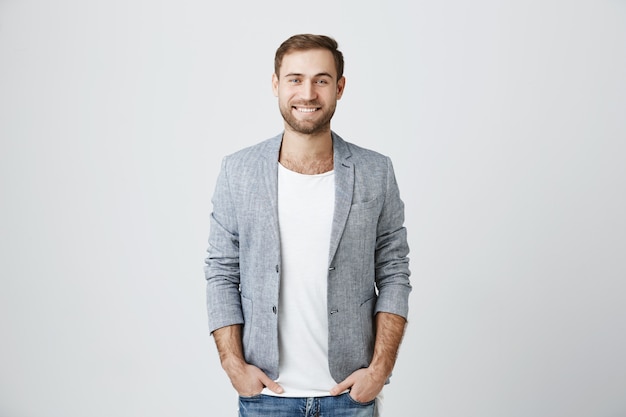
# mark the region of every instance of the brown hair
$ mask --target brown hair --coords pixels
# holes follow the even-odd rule
[[[325,49],[331,52],[333,55],[337,72],[337,81],[343,76],[344,62],[342,52],[338,50],[338,43],[332,38],[324,35],[300,34],[291,37],[282,43],[276,51],[274,63],[274,71],[278,77],[280,68],[284,56],[289,53],[295,51],[304,51],[314,49]]]

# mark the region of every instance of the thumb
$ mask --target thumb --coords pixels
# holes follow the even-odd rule
[[[352,387],[353,383],[350,377],[348,377],[343,381],[336,385],[330,390],[330,394],[333,396],[339,395],[340,394]]]

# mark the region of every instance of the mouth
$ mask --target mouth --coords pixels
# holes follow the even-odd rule
[[[310,114],[320,110],[320,108],[318,107],[303,107],[293,106],[292,108],[301,113]]]

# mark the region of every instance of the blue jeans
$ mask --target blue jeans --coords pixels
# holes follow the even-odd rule
[[[349,393],[345,393],[335,397],[294,398],[259,395],[251,397],[239,397],[239,417],[375,417],[375,401],[371,401],[367,403],[358,403],[349,396]]]

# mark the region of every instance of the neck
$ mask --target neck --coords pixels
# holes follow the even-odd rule
[[[285,130],[282,141],[281,148],[281,154],[286,154],[299,159],[305,159],[325,157],[332,154],[333,150],[332,137],[330,131],[317,134],[309,135],[301,134],[296,132]]]
[[[333,169],[333,148],[332,137],[330,131],[316,135],[304,135],[293,132],[285,131],[282,141],[279,156],[279,162],[288,169],[304,174],[318,174],[327,172]]]

